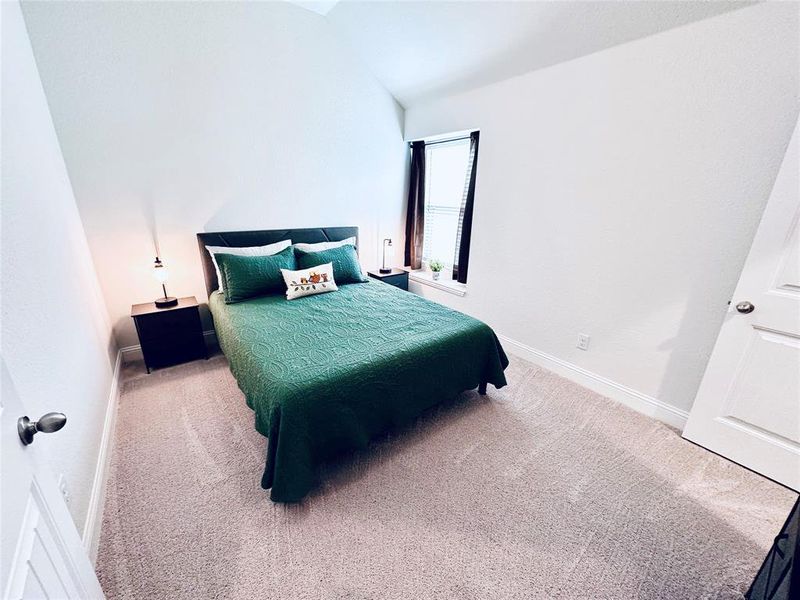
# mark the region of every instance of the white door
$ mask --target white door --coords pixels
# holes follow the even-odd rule
[[[17,432],[17,418],[28,414],[17,394],[5,363],[0,355],[1,385],[0,392],[0,437],[2,445],[2,459],[0,463],[0,484],[2,491],[0,522],[2,529],[0,552],[0,589],[3,599],[86,599],[103,598],[102,590],[53,477],[41,459],[41,447],[47,444],[48,433],[36,433],[32,444],[24,447]]]
[[[723,325],[683,433],[683,437],[800,492],[800,174],[799,134],[796,126]]]

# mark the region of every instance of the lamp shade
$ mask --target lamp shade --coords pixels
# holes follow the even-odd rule
[[[161,261],[158,257],[156,257],[153,268],[153,276],[158,282],[163,284],[168,280],[169,274],[168,270]]]
[[[168,280],[169,272],[167,268],[161,267],[163,268],[155,269],[153,274],[155,279],[160,283],[164,283]]]
[[[383,240],[382,249],[382,259],[381,268],[378,270],[382,273],[390,273],[392,268],[387,266],[387,258],[391,259],[393,255],[393,248],[392,241],[389,237]]]
[[[155,259],[153,267],[153,277],[161,284],[164,296],[155,300],[156,307],[161,308],[166,308],[174,306],[178,304],[178,299],[167,295],[165,284],[169,275],[168,271],[157,255]]]

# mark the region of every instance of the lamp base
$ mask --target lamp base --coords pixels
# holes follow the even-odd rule
[[[382,274],[387,274],[392,272],[392,269],[390,268],[380,268],[379,271]]]
[[[167,308],[175,306],[178,304],[178,299],[174,297],[162,297],[155,300],[155,304],[157,308]]]

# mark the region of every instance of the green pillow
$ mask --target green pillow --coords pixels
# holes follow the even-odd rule
[[[352,283],[362,283],[367,281],[361,269],[355,247],[350,244],[316,252],[308,252],[295,248],[298,269],[305,269],[332,262],[334,279],[337,285]]]
[[[244,256],[228,254],[216,254],[215,258],[222,274],[222,287],[225,298],[225,302],[229,304],[239,302],[252,297],[277,292],[285,292],[286,288],[281,269],[295,270],[296,266],[295,256],[292,247],[288,247],[276,254],[267,256]]]

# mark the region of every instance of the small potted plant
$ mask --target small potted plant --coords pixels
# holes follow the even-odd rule
[[[432,273],[433,280],[438,280],[445,265],[440,261],[436,259],[432,259],[429,264],[429,267]]]

